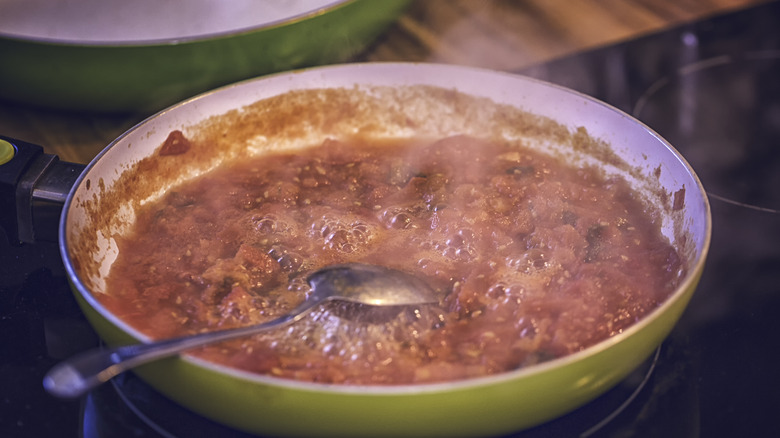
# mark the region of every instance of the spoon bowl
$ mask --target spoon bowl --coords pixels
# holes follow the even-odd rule
[[[309,275],[307,280],[312,290],[301,303],[287,314],[268,322],[219,331],[202,333],[143,344],[132,345],[109,349],[94,349],[75,356],[54,366],[44,378],[43,385],[48,392],[61,398],[76,398],[117,375],[137,366],[174,355],[196,347],[250,335],[298,321],[314,307],[327,301],[343,301],[374,306],[408,306],[434,303],[438,301],[434,291],[421,279],[403,272],[380,266],[355,263],[327,266]]]

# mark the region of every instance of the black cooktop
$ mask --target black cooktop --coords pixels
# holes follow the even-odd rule
[[[780,376],[777,372],[777,351],[780,344],[780,153],[780,1],[752,8],[531,68],[522,73],[558,83],[604,100],[643,121],[677,148],[699,175],[711,201],[713,220],[713,240],[705,272],[691,303],[662,350],[678,355],[672,363],[660,362],[669,373],[656,372],[654,384],[649,385],[664,400],[649,399],[636,419],[628,419],[633,434],[608,433],[604,436],[762,436],[780,436],[776,412],[780,404]]]
[[[780,425],[775,416],[780,403],[780,373],[775,369],[780,345],[780,2],[773,2],[540,65],[517,72],[573,88],[607,102],[640,119],[672,143],[685,156],[701,178],[711,200],[713,216],[713,238],[707,266],[699,287],[676,329],[650,359],[613,390],[570,415],[523,433],[519,437],[601,437],[780,436]],[[43,242],[32,246],[10,247],[0,235],[0,437],[80,436],[85,437],[242,437],[240,432],[228,430],[171,403],[131,374],[124,375],[79,401],[62,401],[45,394],[40,383],[44,374],[56,361],[97,344],[97,338],[80,313],[68,288],[56,244]]]

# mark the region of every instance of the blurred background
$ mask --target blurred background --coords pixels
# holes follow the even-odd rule
[[[453,63],[507,71],[517,71],[567,55],[637,37],[666,28],[758,4],[765,0],[513,0],[477,1],[464,0],[370,1],[347,2],[348,11],[337,8],[320,15],[319,19],[330,18],[325,24],[298,18],[284,22],[282,26],[264,26],[253,32],[239,32],[240,38],[250,34],[249,40],[224,45],[233,49],[231,65],[213,60],[226,51],[223,46],[211,47],[217,38],[181,42],[184,51],[178,63],[193,63],[170,72],[175,61],[168,52],[158,53],[159,46],[177,45],[168,41],[158,44],[101,45],[86,36],[85,27],[96,26],[96,19],[79,15],[84,22],[71,32],[83,43],[51,41],[50,28],[37,29],[38,36],[11,34],[8,28],[19,33],[26,29],[20,25],[10,26],[12,6],[20,18],[48,17],[53,13],[36,11],[32,6],[57,4],[66,5],[80,2],[4,0],[0,4],[0,55],[4,61],[0,76],[0,133],[40,144],[63,160],[86,163],[127,128],[166,106],[219,85],[273,71],[331,62],[396,61]],[[132,67],[144,72],[155,69],[173,76],[161,85],[154,76],[143,80],[130,75],[108,83],[106,76],[119,76]],[[128,102],[124,107],[116,102],[120,94],[136,95],[170,94],[157,102],[150,96],[151,103]],[[192,19],[191,14],[166,12],[163,22]],[[305,59],[288,52],[300,47],[317,52]],[[290,12],[301,14],[311,2],[290,2],[299,9]],[[203,81],[204,75],[228,72],[213,81]],[[169,1],[144,2],[164,10]],[[105,27],[111,28],[113,18],[108,8]],[[240,59],[263,59],[255,63],[234,61]],[[183,89],[171,91],[170,81]],[[124,4],[99,1],[95,4]],[[332,2],[315,1],[318,6]]]
[[[0,0],[0,134],[38,144],[65,161],[86,164],[123,132],[167,106],[227,83],[279,71],[331,63],[401,61],[458,64],[523,74],[560,84],[596,97],[638,118],[662,135],[683,154],[702,179],[712,204],[714,231],[707,269],[688,309],[673,333],[650,361],[615,390],[571,415],[518,436],[664,437],[780,436],[780,427],[775,418],[780,399],[775,353],[780,337],[780,163],[780,8],[778,0],[469,0],[231,1]],[[53,400],[41,387],[42,376],[56,361],[97,344],[97,338],[81,314],[69,289],[55,242],[13,247],[0,238],[0,437],[77,436],[100,437],[242,436],[197,418],[157,396],[130,374],[80,401]],[[199,15],[194,5],[231,5],[232,10],[209,10]],[[254,14],[257,3],[287,7]],[[204,18],[225,17],[218,23],[203,23]],[[151,27],[134,27],[131,16]],[[128,4],[149,9],[127,10]]]

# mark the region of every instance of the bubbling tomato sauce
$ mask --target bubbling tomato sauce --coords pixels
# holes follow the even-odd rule
[[[371,385],[407,384],[450,381],[504,372],[577,352],[624,330],[663,302],[676,287],[685,269],[676,251],[660,233],[658,217],[621,178],[604,176],[598,169],[569,167],[561,160],[520,146],[462,136],[434,140],[350,141],[325,140],[323,144],[295,153],[276,153],[226,165],[179,186],[138,211],[134,231],[118,241],[120,252],[107,280],[107,291],[98,298],[114,313],[151,338],[164,338],[269,321],[293,309],[310,292],[305,277],[317,268],[334,263],[357,262],[385,265],[420,276],[439,293],[440,303],[414,307],[382,308],[333,302],[321,305],[297,323],[257,335],[192,350],[191,355],[251,372],[313,382]]]

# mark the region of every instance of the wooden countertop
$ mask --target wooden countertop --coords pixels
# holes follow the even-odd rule
[[[471,65],[500,70],[516,70],[580,51],[629,39],[681,23],[766,2],[765,0],[481,0],[417,0],[398,21],[365,52],[355,59],[361,61],[421,61]],[[36,108],[0,101],[0,133],[42,145],[48,153],[55,154],[65,161],[87,163],[110,142],[149,114],[108,115],[104,114],[80,114]]]

